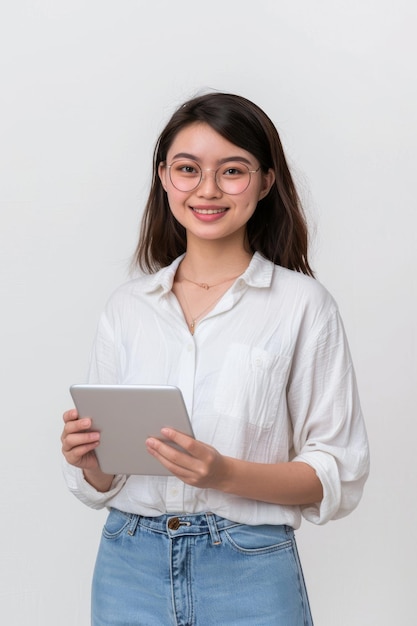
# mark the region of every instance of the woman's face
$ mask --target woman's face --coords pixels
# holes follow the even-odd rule
[[[187,240],[191,237],[207,240],[217,240],[240,239],[243,246],[246,229],[246,224],[256,209],[258,201],[267,195],[274,181],[274,173],[270,169],[266,175],[261,171],[259,162],[252,154],[228,141],[205,123],[195,123],[186,127],[178,133],[168,151],[166,163],[159,164],[159,175],[163,186],[167,194],[170,208],[174,216],[187,232]],[[248,187],[239,193],[234,193],[243,186],[239,180],[240,172],[245,172],[245,177],[250,170]],[[198,183],[198,165],[203,172],[200,184],[190,191],[181,191],[176,186],[182,189]],[[216,170],[219,184],[225,191],[219,188],[215,178]]]

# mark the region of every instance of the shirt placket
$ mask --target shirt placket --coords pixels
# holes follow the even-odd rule
[[[192,416],[193,406],[194,383],[196,366],[196,343],[191,334],[185,339],[178,363],[178,386],[181,390],[183,395],[185,404],[190,417]],[[180,512],[184,510],[184,494],[186,486],[183,482],[174,476],[167,477],[166,494],[166,508],[167,512]]]

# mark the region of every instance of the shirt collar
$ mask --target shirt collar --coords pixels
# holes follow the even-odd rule
[[[178,267],[185,255],[186,254],[182,254],[169,265],[163,268],[154,274],[147,276],[148,280],[144,287],[144,291],[147,293],[151,293],[160,290],[162,296],[172,290],[173,281]]]
[[[249,287],[264,288],[270,287],[272,281],[272,277],[274,269],[274,265],[272,261],[268,260],[259,253],[255,252],[248,267],[247,268],[240,278],[240,281],[245,282]]]
[[[245,282],[249,287],[264,288],[270,287],[274,268],[273,262],[269,261],[259,253],[255,252],[251,260],[249,265],[243,274],[239,278],[240,283]],[[172,290],[173,281],[178,267],[185,255],[185,253],[176,259],[168,266],[161,269],[154,274],[148,276],[148,281],[144,288],[144,292],[151,293],[160,290],[160,295],[164,295]]]

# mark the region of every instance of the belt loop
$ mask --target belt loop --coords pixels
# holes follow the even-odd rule
[[[138,523],[139,523],[140,515],[135,514],[131,514],[131,517],[129,525],[127,532],[128,535],[132,536],[135,534]]]
[[[218,545],[222,544],[219,532],[217,526],[214,514],[209,512],[205,514],[210,534],[212,542],[212,545]]]

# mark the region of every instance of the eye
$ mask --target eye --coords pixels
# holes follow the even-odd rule
[[[190,165],[185,165],[181,167],[181,171],[185,173],[189,173],[192,174],[196,172],[197,171],[196,168]]]
[[[248,169],[241,165],[235,164],[226,164],[224,168],[221,172],[221,176],[224,177],[239,177],[244,176],[248,173]]]
[[[190,162],[176,162],[172,164],[171,168],[175,174],[185,176],[192,176],[199,175],[200,171],[198,165],[194,163]]]

